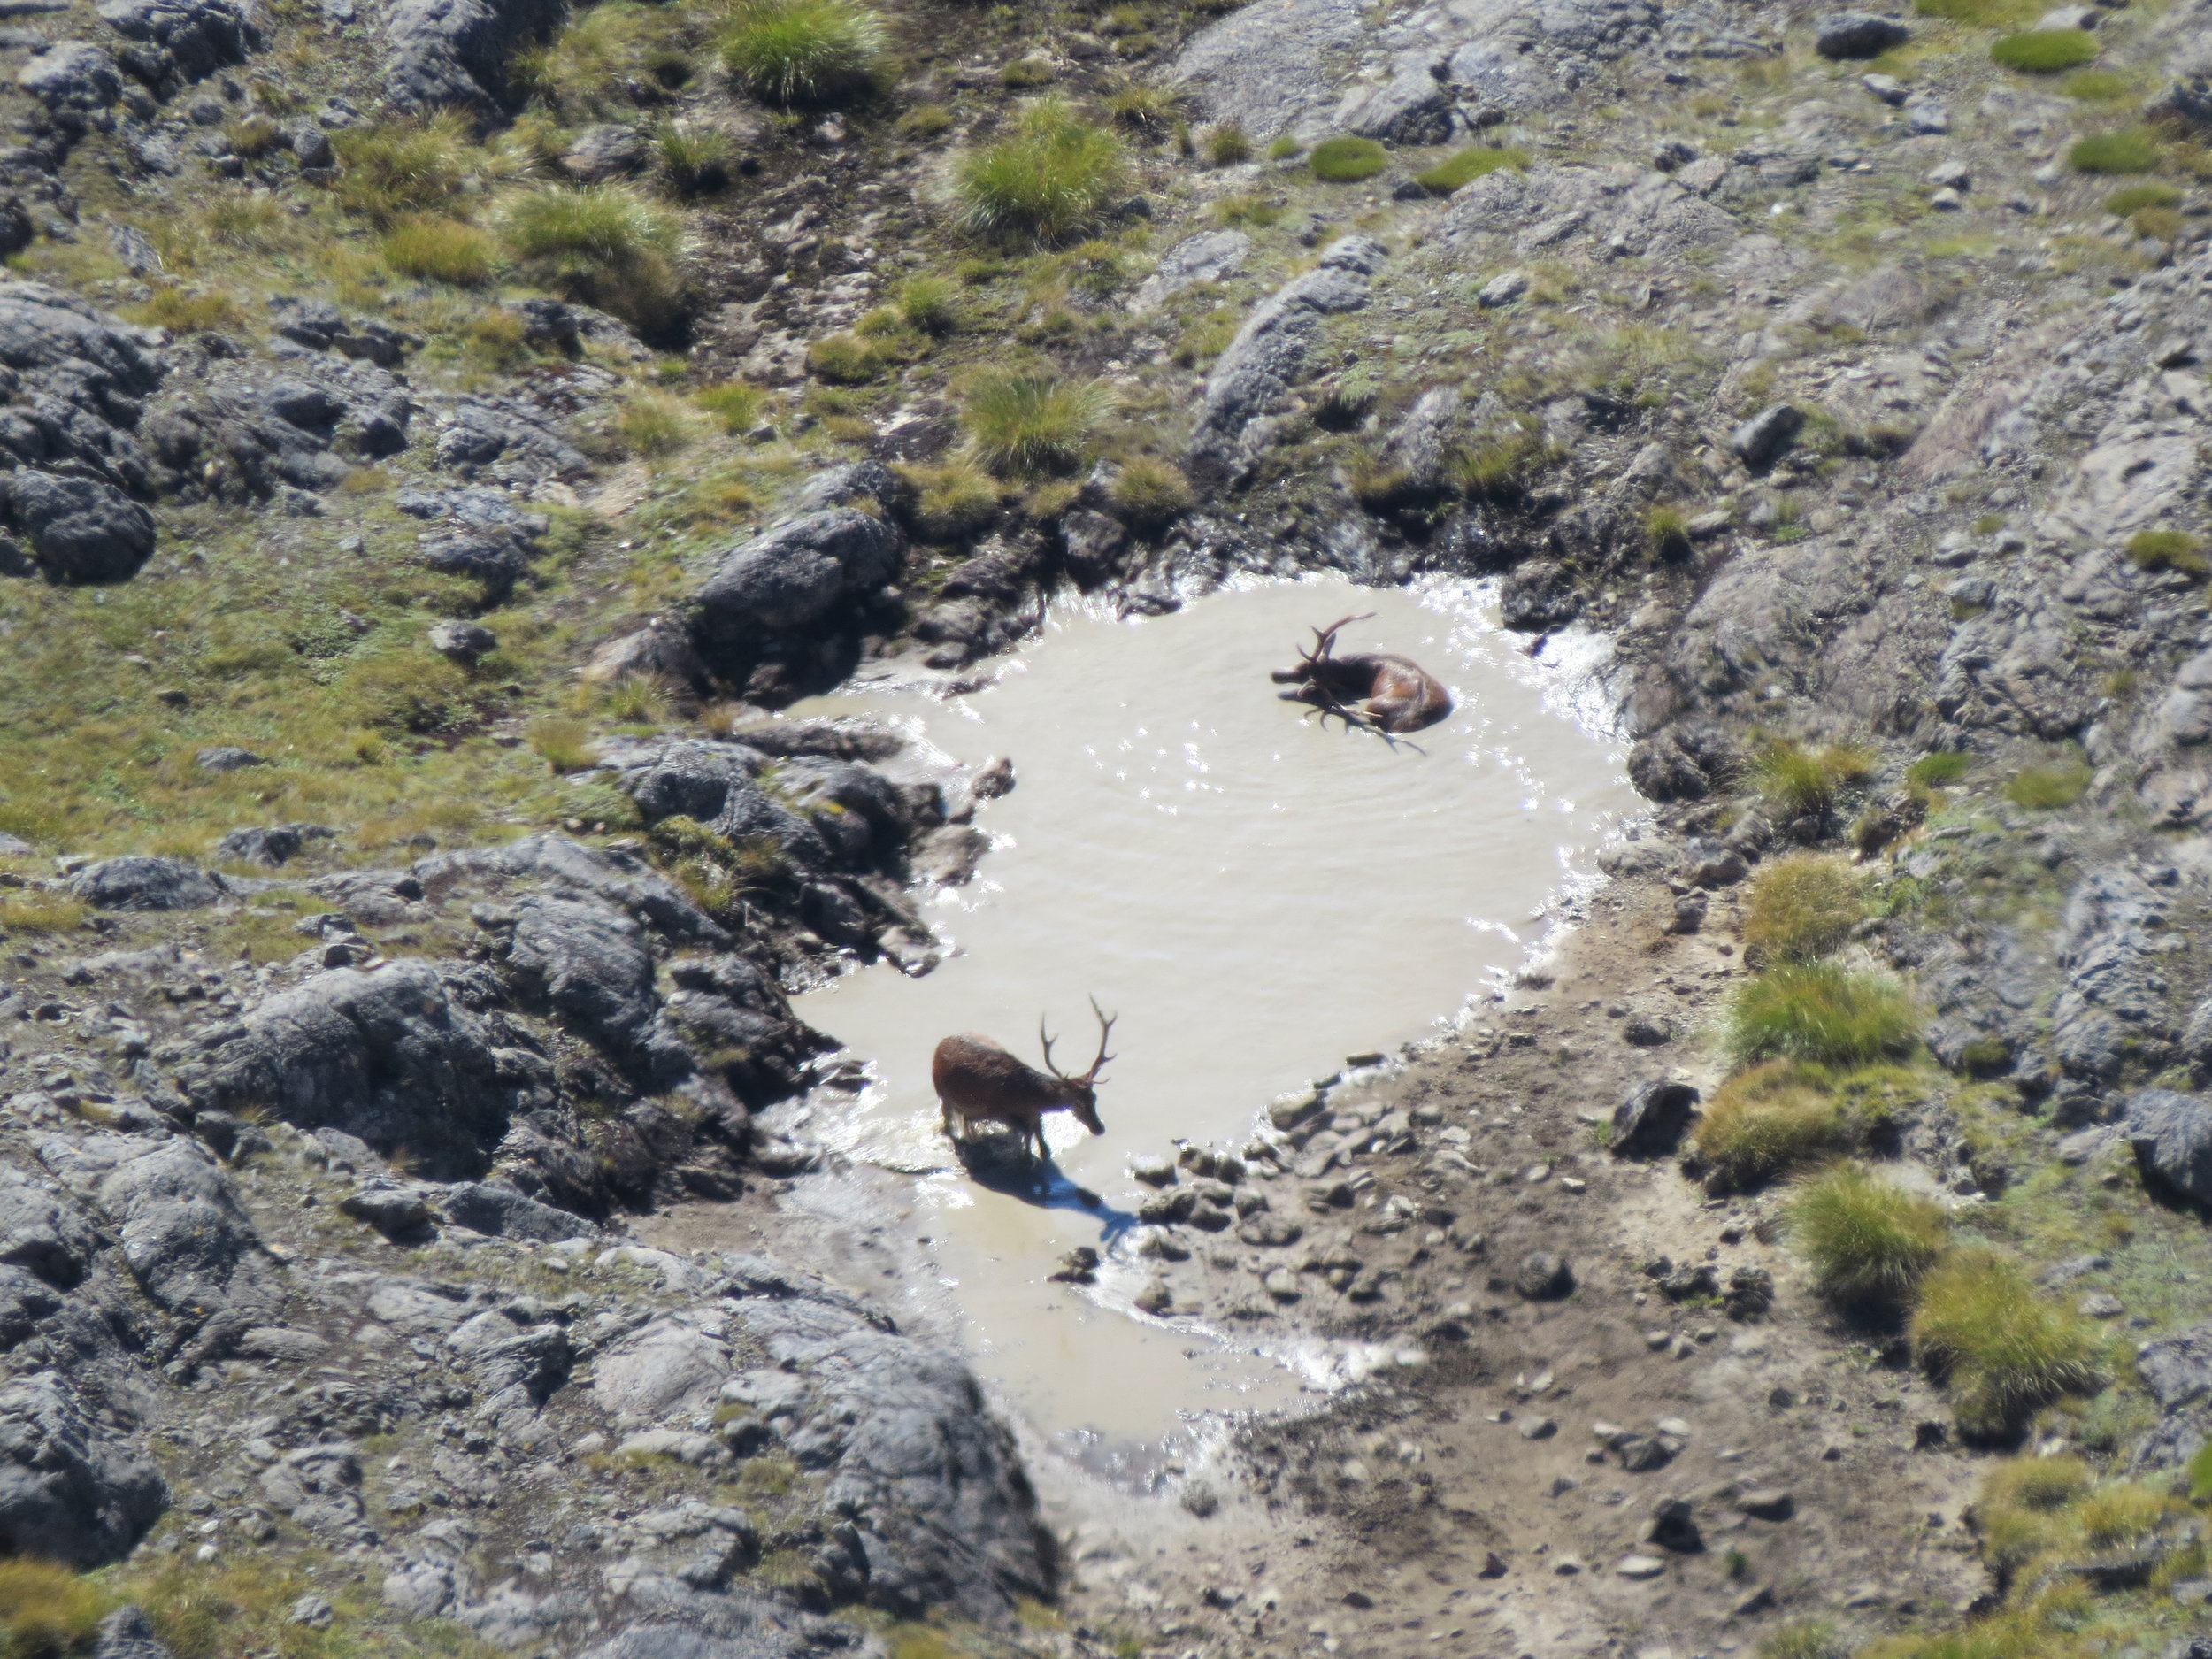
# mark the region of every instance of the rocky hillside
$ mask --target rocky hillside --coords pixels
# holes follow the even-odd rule
[[[2212,1552],[2212,12],[1930,0],[1902,14],[1617,1],[1090,6],[520,0],[17,0],[0,35],[0,1648],[124,1659],[514,1652],[650,1659],[862,1653],[1730,1652],[1784,1659],[2199,1653]],[[934,964],[909,891],[966,879],[987,849],[973,814],[1010,776],[937,770],[887,733],[777,713],[858,672],[958,688],[1072,585],[1148,612],[1233,573],[1327,568],[1382,584],[1431,572],[1497,577],[1508,625],[1613,639],[1634,782],[1653,804],[1559,956],[1489,1021],[1406,1064],[1276,1104],[1252,1146],[1146,1166],[1148,1228],[1070,1276],[1154,1316],[1353,1338],[1402,1361],[1307,1418],[1249,1425],[1223,1471],[1141,1523],[1040,1490],[954,1342],[795,1264],[824,1257],[780,1187],[822,1156],[754,1121],[825,1074],[787,997],[853,959]],[[695,1199],[739,1207],[764,1253],[648,1249],[633,1225]]]

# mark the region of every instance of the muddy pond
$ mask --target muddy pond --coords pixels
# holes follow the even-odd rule
[[[798,1011],[869,1068],[864,1094],[818,1094],[791,1111],[791,1132],[914,1183],[910,1225],[943,1295],[935,1323],[957,1325],[985,1376],[1044,1433],[1077,1445],[1151,1445],[1205,1413],[1267,1408],[1389,1357],[1302,1348],[1266,1331],[1199,1331],[1137,1313],[1129,1302],[1149,1271],[1132,1253],[1141,1187],[1128,1168],[1182,1141],[1241,1148],[1271,1098],[1340,1071],[1348,1059],[1435,1034],[1528,958],[1551,929],[1546,908],[1589,877],[1598,845],[1634,803],[1610,719],[1601,641],[1556,635],[1539,651],[1498,626],[1489,593],[1468,582],[1380,591],[1317,580],[1221,590],[1163,617],[1125,620],[1071,600],[985,690],[942,702],[890,691],[823,699],[794,713],[867,713],[896,720],[958,761],[1010,757],[1018,786],[976,818],[995,842],[972,884],[928,898],[924,915],[949,948],[941,966],[919,979],[872,966],[801,999]],[[985,1033],[1035,1064],[1040,1017],[1050,1021],[1063,1069],[1080,1071],[1097,1045],[1090,998],[1118,1017],[1097,1101],[1106,1132],[1094,1137],[1064,1112],[1046,1118],[1053,1161],[1039,1186],[972,1179],[941,1133],[929,1062],[940,1037]],[[1398,742],[1312,718],[1277,697],[1269,671],[1291,664],[1311,628],[1359,611],[1337,648],[1411,656],[1452,688],[1456,708],[1442,723]],[[1083,1244],[1108,1256],[1095,1285],[1051,1282],[1063,1254]],[[833,1191],[794,1199],[836,1207]]]

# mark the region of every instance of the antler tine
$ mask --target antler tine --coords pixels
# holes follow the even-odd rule
[[[1039,1028],[1040,1038],[1045,1066],[1056,1076],[1064,1076],[1052,1060],[1052,1048],[1054,1041],[1048,1033],[1046,1018],[1041,1014]]]
[[[1108,1050],[1107,1047],[1112,1026],[1118,1018],[1118,1015],[1108,1017],[1099,1006],[1094,995],[1089,1000],[1094,1014],[1101,1023],[1101,1036],[1098,1052],[1087,1075],[1094,1081],[1102,1064],[1114,1057]]]
[[[1345,616],[1324,629],[1316,628],[1317,651],[1310,655],[1326,656],[1333,649],[1334,636],[1344,626],[1355,622],[1372,618],[1377,613],[1370,612]]]

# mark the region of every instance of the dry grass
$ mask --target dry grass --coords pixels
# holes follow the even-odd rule
[[[1958,1249],[1926,1275],[1910,1328],[1916,1349],[1932,1373],[1949,1382],[1958,1425],[1969,1434],[1995,1438],[2019,1430],[2035,1410],[2063,1394],[2093,1392],[2100,1383],[2093,1333],[2073,1311],[2039,1294],[2020,1265],[1985,1247]]]
[[[1849,864],[1835,857],[1806,856],[1779,859],[1763,867],[1751,882],[1743,929],[1748,960],[1758,965],[1769,961],[1807,962],[1829,955],[1840,947],[1865,913],[1863,879]]]

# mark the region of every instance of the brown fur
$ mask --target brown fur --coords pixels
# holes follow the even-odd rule
[[[1102,1027],[1099,1052],[1087,1072],[1075,1077],[1060,1073],[1051,1061],[1051,1043],[1041,1022],[1040,1033],[1047,1071],[1033,1068],[987,1037],[974,1033],[949,1036],[937,1044],[933,1061],[933,1083],[941,1102],[942,1127],[949,1138],[964,1139],[973,1122],[992,1122],[1015,1131],[1041,1159],[1048,1155],[1041,1123],[1045,1113],[1066,1110],[1095,1135],[1104,1132],[1096,1110],[1095,1092],[1099,1071],[1110,1056],[1105,1047],[1113,1020],[1099,1013]]]
[[[1446,687],[1409,659],[1390,654],[1363,653],[1338,656],[1333,653],[1334,638],[1342,627],[1363,617],[1345,617],[1325,629],[1316,629],[1317,645],[1302,652],[1296,668],[1273,672],[1272,680],[1294,688],[1280,694],[1284,699],[1308,703],[1325,716],[1333,714],[1352,723],[1392,734],[1419,731],[1448,717],[1454,706]]]

